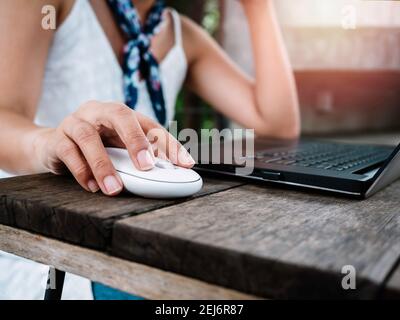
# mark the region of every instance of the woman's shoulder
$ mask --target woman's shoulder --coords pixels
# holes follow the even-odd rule
[[[12,16],[12,12],[18,12],[20,16],[25,16],[29,17],[29,20],[32,21],[42,20],[46,17],[44,16],[55,13],[55,20],[57,25],[60,25],[65,19],[71,11],[76,0],[38,0],[34,1],[18,0],[4,0],[0,2],[0,12],[6,15]],[[25,19],[24,21],[26,25],[30,22]]]
[[[0,12],[4,14],[9,16],[13,16],[12,13],[18,12],[20,17],[26,13],[33,19],[37,18],[41,18],[45,12],[47,12],[48,8],[51,7],[55,10],[56,18],[61,18],[64,11],[69,2],[73,2],[75,0],[38,0],[34,1],[18,0],[2,0],[0,3]]]
[[[210,36],[200,25],[190,18],[184,15],[180,14],[180,18],[182,27],[182,34],[183,46],[189,63],[196,59],[201,52],[204,48],[204,46],[209,40]]]
[[[182,14],[179,14],[180,19],[181,21],[183,36],[188,36],[186,37],[195,36],[196,39],[201,33],[205,32],[202,27],[193,20],[187,16]]]
[[[74,5],[77,0],[51,0],[55,2],[58,7],[57,14],[58,25],[62,24],[64,21],[68,16],[72,10]]]

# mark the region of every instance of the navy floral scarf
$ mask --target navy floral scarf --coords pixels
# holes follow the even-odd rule
[[[108,3],[120,28],[128,40],[124,48],[123,73],[124,71],[124,90],[126,103],[130,108],[135,109],[138,101],[138,89],[141,79],[145,80],[154,112],[160,124],[166,125],[166,111],[164,97],[162,88],[158,63],[150,51],[151,39],[158,31],[163,18],[163,12],[165,8],[164,0],[157,0],[151,10],[146,21],[142,25],[138,14],[131,0],[108,0]]]

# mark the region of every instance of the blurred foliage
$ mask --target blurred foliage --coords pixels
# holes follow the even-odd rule
[[[209,129],[218,127],[218,116],[212,108],[203,101],[186,90],[184,88],[178,97],[176,107],[176,114],[175,119],[178,123],[178,129],[190,127],[198,130],[201,128]],[[199,24],[213,36],[216,37],[220,23],[219,0],[167,0],[167,5],[174,8],[182,14],[187,16]]]
[[[166,0],[167,5],[174,8],[181,13],[188,16],[198,23],[202,25],[210,34],[215,35],[218,29],[220,20],[219,5],[219,0],[190,0],[192,1],[184,0]]]
[[[211,34],[214,35],[217,33],[220,23],[220,17],[219,4],[217,0],[209,0],[205,3],[204,12],[204,16],[202,20],[202,24],[205,29]]]

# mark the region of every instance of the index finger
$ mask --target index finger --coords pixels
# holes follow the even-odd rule
[[[89,108],[83,112],[80,116],[87,121],[93,124],[102,125],[110,129],[115,130],[128,151],[131,159],[136,167],[141,170],[150,170],[155,166],[154,155],[151,146],[136,117],[136,113],[128,107],[122,104],[112,103],[103,103],[101,109],[97,108]]]
[[[188,152],[176,138],[171,134],[163,127],[159,124],[155,122],[143,115],[137,113],[137,118],[148,138],[150,142],[151,140],[161,152],[166,155],[169,160],[173,163],[179,166],[190,168],[195,164],[194,160]]]

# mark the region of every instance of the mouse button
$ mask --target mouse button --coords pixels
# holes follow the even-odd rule
[[[123,149],[109,148],[107,150],[110,159],[114,167],[117,171],[123,172],[128,174],[132,174],[137,172],[138,171],[131,160],[127,151]]]
[[[190,169],[187,169],[178,167],[174,167],[174,169],[170,170],[164,170],[165,173],[168,173],[168,179],[172,182],[183,183],[187,183],[196,181],[200,179],[200,176],[194,171]]]
[[[129,174],[137,174],[139,171],[134,165],[130,159],[122,159],[114,162],[113,163],[116,170],[122,172]]]
[[[159,182],[172,183],[188,183],[200,180],[200,177],[197,173],[191,170],[181,168],[177,169],[161,169],[156,167],[151,170],[147,171],[139,171],[134,174],[139,177],[147,180],[151,180]]]
[[[170,162],[165,160],[160,159],[156,159],[155,166],[161,169],[174,169],[174,165]]]

